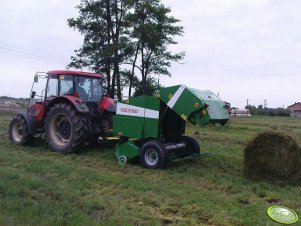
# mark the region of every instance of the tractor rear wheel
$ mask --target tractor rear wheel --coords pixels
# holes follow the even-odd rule
[[[167,166],[168,158],[168,153],[165,147],[160,141],[156,140],[152,140],[147,142],[141,147],[140,152],[140,163],[141,163],[143,167],[151,169],[162,169],[166,167]]]
[[[198,141],[193,137],[187,136],[183,136],[183,141],[185,142],[186,146],[186,150],[185,154],[189,155],[196,154],[200,154],[200,146]]]
[[[45,126],[46,138],[51,150],[59,152],[68,153],[75,151],[83,147],[87,139],[88,128],[85,115],[78,112],[72,105],[65,103],[61,103],[53,106],[49,112],[47,116]]]
[[[9,138],[12,143],[19,145],[23,145],[31,141],[32,139],[32,135],[29,135],[28,126],[25,120],[22,116],[18,115],[19,116],[15,116],[10,123],[9,128]]]

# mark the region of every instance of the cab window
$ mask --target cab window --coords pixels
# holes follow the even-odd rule
[[[53,96],[57,96],[58,92],[58,77],[53,75],[49,75],[47,86],[47,97]]]
[[[60,84],[59,94],[60,96],[65,95],[72,95],[73,93],[73,76],[71,75],[61,75],[59,76]]]

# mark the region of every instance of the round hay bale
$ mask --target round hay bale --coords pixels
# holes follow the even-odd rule
[[[244,172],[246,177],[253,180],[263,180],[272,183],[280,185],[291,184],[300,184],[301,180],[301,150],[299,146],[293,138],[293,137],[285,133],[278,131],[268,131],[259,134],[249,143],[245,149],[244,154]]]

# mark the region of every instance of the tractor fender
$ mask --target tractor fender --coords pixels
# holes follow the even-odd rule
[[[103,97],[105,98],[102,98],[99,104],[100,106],[100,111],[102,112],[107,111],[112,113],[116,113],[117,105],[114,99],[107,97]]]
[[[28,127],[28,130],[29,134],[36,134],[37,126],[37,122],[35,120],[34,116],[28,115],[27,112],[20,112],[16,114],[15,113],[15,117],[20,116],[25,120]]]
[[[89,108],[87,106],[85,102],[81,101],[78,97],[70,96],[59,96],[61,97],[56,97],[50,100],[46,107],[46,111],[44,112],[48,112],[52,106],[53,107],[55,104],[62,103],[69,103],[73,105],[76,109],[78,112],[85,113],[89,112]]]

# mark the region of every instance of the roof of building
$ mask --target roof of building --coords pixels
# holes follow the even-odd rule
[[[287,107],[288,108],[292,107],[296,105],[301,105],[301,103],[299,102],[295,102],[295,103]]]
[[[104,77],[103,75],[95,73],[85,72],[80,71],[64,70],[51,70],[53,71],[48,71],[47,74],[58,75],[78,75],[82,76],[95,77],[100,78]]]

